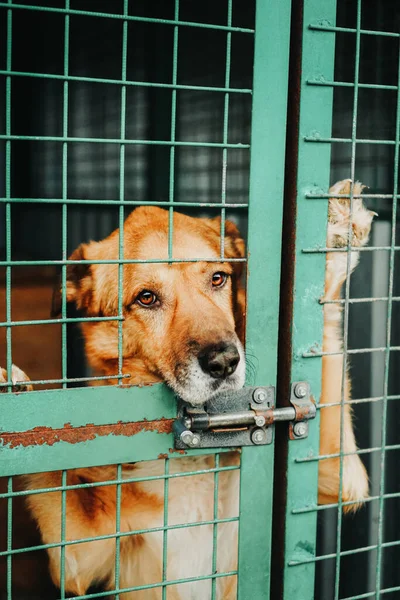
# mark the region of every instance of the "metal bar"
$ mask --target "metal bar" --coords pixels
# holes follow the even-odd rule
[[[348,299],[350,295],[351,267],[351,241],[353,233],[353,225],[352,220],[354,201],[353,197],[355,177],[356,144],[357,130],[358,104],[358,88],[360,65],[360,46],[361,42],[360,38],[361,16],[361,0],[357,0],[357,25],[354,73],[354,86],[353,105],[351,161],[350,172],[351,183],[350,192],[349,207],[350,211],[349,215],[346,266],[346,278],[344,286],[345,301],[343,315],[343,358],[341,386],[340,429],[339,452],[339,482],[337,516],[336,539],[336,552],[335,575],[334,599],[339,600],[340,586],[340,582],[342,530],[342,521],[343,511],[342,507],[344,455],[343,449],[344,445],[344,403],[347,385],[348,347],[349,304]]]
[[[373,403],[382,401],[385,398],[382,396],[378,396],[374,397],[368,397],[356,399],[347,400],[343,403],[349,405],[353,404],[368,403]],[[323,409],[327,407],[340,406],[342,403],[333,402],[331,403],[318,404],[316,407],[318,411],[318,409]],[[387,400],[400,400],[400,395],[391,395],[387,396]]]
[[[11,141],[6,141],[5,172],[5,183],[6,205],[5,209],[6,243],[6,261],[11,262],[11,204],[8,199],[11,197]],[[6,65],[7,69],[11,69],[12,65],[12,12],[11,8],[12,0],[8,0],[7,23],[7,48]],[[6,82],[6,134],[11,136],[11,78],[7,75]],[[12,364],[12,330],[9,325],[6,330],[6,367],[9,379],[11,380]],[[11,319],[11,264],[6,265],[6,319],[9,323]],[[8,391],[12,391],[11,382],[8,387]]]
[[[265,385],[276,382],[276,365],[278,329],[280,269],[280,256],[282,232],[283,194],[287,101],[288,64],[290,33],[291,2],[287,0],[276,1],[266,0],[256,2],[256,29],[254,63],[254,76],[252,113],[248,250],[249,264],[247,287],[248,297],[254,299],[247,306],[246,351],[260,358],[252,385]],[[272,511],[272,491],[274,452],[272,446],[242,448],[241,459],[238,581],[238,600],[267,600],[270,596],[271,531]],[[264,490],[262,494],[255,494],[254,484],[256,480],[258,489]],[[267,152],[272,143],[273,153]],[[256,509],[249,510],[249,505]]]
[[[351,194],[334,194],[324,193],[317,189],[315,191],[311,191],[304,196],[308,199],[317,199],[340,198],[344,198],[349,199]],[[393,199],[393,193],[363,193],[361,194],[354,194],[352,198],[375,199]],[[396,195],[399,197],[399,194]]]
[[[197,527],[202,527],[206,525],[215,525],[227,523],[238,522],[240,517],[231,517],[233,518],[220,519],[216,519],[191,523],[187,523],[176,525],[172,525],[120,532],[92,537],[88,537],[60,542],[45,544],[23,548],[18,548],[8,551],[0,551],[0,557],[4,556],[13,555],[29,552],[34,552],[38,550],[45,550],[53,548],[59,548],[63,546],[68,546],[95,541],[128,537],[134,535],[140,535],[148,533],[164,532],[167,530],[176,530]],[[124,479],[123,484],[127,483]]]
[[[298,170],[292,193],[296,195],[296,232],[294,238],[294,253],[295,269],[293,291],[293,314],[291,322],[297,325],[291,328],[291,364],[290,381],[308,380],[315,398],[320,397],[321,383],[322,353],[318,351],[316,360],[310,362],[305,349],[313,348],[322,342],[323,322],[323,310],[318,301],[324,291],[325,257],[319,250],[326,245],[326,231],[327,205],[321,202],[312,203],[305,199],[313,192],[328,189],[330,176],[330,145],[309,144],[304,133],[312,131],[331,132],[333,92],[331,87],[307,85],[307,78],[321,75],[326,80],[333,80],[335,36],[321,36],[311,30],[308,24],[321,14],[330,23],[334,23],[336,16],[336,0],[307,0],[302,3],[303,24],[300,45],[301,58],[297,68],[300,81],[300,110],[299,121],[294,125],[298,130],[298,155],[296,155]],[[287,503],[285,511],[285,530],[283,599],[314,598],[314,586],[317,522],[317,511],[312,511],[302,515],[293,514],[293,509],[304,505],[306,494],[307,504],[313,506],[317,504],[318,461],[300,463],[299,459],[306,454],[319,454],[318,411],[316,424],[310,428],[307,440],[288,441],[287,484]],[[306,254],[303,249],[309,246],[317,248],[318,252]],[[310,291],[310,273],[313,273],[313,285]],[[292,561],[302,562],[294,568],[290,565]],[[311,560],[303,563],[303,557]]]
[[[394,145],[396,144],[395,140],[370,139],[366,139],[358,138],[354,140],[351,138],[339,138],[320,136],[319,132],[314,134],[303,137],[306,142],[321,143],[325,143],[329,144],[336,143],[361,144],[370,144],[377,145],[375,144],[384,145]]]
[[[116,515],[115,538],[116,549],[115,550],[115,587],[114,591],[116,591],[115,600],[119,600],[120,580],[120,567],[121,545],[121,495],[122,493],[121,488],[121,484],[122,483],[118,482],[116,488]],[[122,478],[122,465],[119,463],[117,466],[117,479],[120,481]]]
[[[65,600],[65,592],[66,594],[65,585],[65,544],[63,543],[66,539],[66,491],[64,488],[61,493],[61,526],[60,537],[62,544],[60,550],[60,586],[61,600]],[[65,488],[67,481],[67,471],[63,470],[62,473],[62,487]]]
[[[309,29],[319,31],[333,32],[354,33],[358,32],[363,35],[369,35],[387,37],[400,37],[400,33],[389,32],[385,31],[360,29],[335,26],[326,23],[313,23],[309,25]]]
[[[96,376],[92,376],[76,378],[64,378],[54,379],[30,380],[30,384],[35,385],[62,384],[71,383],[75,383],[95,381],[105,381],[109,380],[118,379],[118,380],[122,377],[118,374],[119,375]],[[8,382],[0,384],[0,388],[17,385],[25,385],[27,382],[12,382],[11,380]],[[122,378],[128,378],[131,376],[128,374],[124,374]]]
[[[334,194],[324,193],[317,189],[309,192],[304,196],[308,199],[317,199],[340,198],[344,198],[349,199],[351,194]],[[363,193],[361,194],[354,194],[352,198],[375,199],[393,199],[393,193]],[[399,194],[396,195],[399,197]]]
[[[37,266],[41,265],[45,266],[52,265],[96,264],[105,264],[109,265],[114,264],[162,264],[171,262],[174,263],[196,263],[200,262],[215,263],[223,264],[224,263],[246,262],[246,258],[225,258],[221,262],[221,258],[207,257],[197,257],[199,258],[187,259],[133,259],[82,260],[56,260],[50,261],[38,260],[34,261],[18,260],[12,260],[0,261],[0,266],[10,267],[13,266]]]
[[[167,580],[168,556],[168,517],[169,495],[169,458],[166,457],[164,467],[164,502],[163,525],[163,546],[162,569],[162,580],[164,584]],[[165,585],[162,590],[162,600],[167,600],[167,589]]]
[[[142,200],[138,201],[132,200],[122,200],[124,201],[100,199],[96,200],[76,199],[66,199],[65,204],[73,204],[108,205],[112,206],[120,203],[129,206],[154,206],[169,207],[173,206],[180,207],[188,207],[213,208],[217,209],[223,207],[236,209],[243,208],[249,208],[247,203],[237,203],[200,202],[182,202],[156,201]],[[0,202],[21,203],[32,203],[55,204],[60,204],[64,203],[64,199],[52,198],[11,198],[0,197]]]
[[[329,504],[309,506],[292,510],[292,514],[301,514],[309,512],[320,511],[324,511],[338,506],[338,502]],[[370,496],[362,501],[366,503],[372,502],[378,500],[383,496],[377,495],[375,496]],[[385,499],[389,499],[400,498],[400,492],[398,493],[384,494],[383,497]],[[345,501],[347,502],[342,502],[342,506],[349,506],[358,502],[356,501]]]
[[[289,421],[296,420],[296,412],[294,407],[280,407],[282,408],[263,410],[247,410],[228,413],[207,414],[208,421],[207,426],[208,429],[220,428],[233,426],[250,425],[254,425],[257,417],[261,416],[265,418],[267,425],[277,422]],[[189,413],[189,418],[191,418],[191,429],[195,430],[199,429],[196,419],[196,414]],[[312,419],[311,415],[306,415],[301,418],[307,420],[307,416]]]
[[[351,88],[355,86],[353,82],[330,81],[323,79],[317,79],[319,78],[311,79],[306,80],[308,85],[316,85],[336,87],[344,87]],[[396,91],[399,87],[392,85],[376,84],[362,83],[358,83],[358,89],[367,89],[388,90],[392,90]]]
[[[67,379],[67,324],[64,322],[67,317],[67,303],[66,299],[67,277],[67,269],[66,265],[62,265],[61,270],[61,288],[62,292],[61,299],[61,316],[64,321],[61,327],[61,371],[63,380]],[[62,199],[65,200],[68,196],[68,143],[64,141],[62,149]],[[68,137],[68,131],[69,81],[64,81],[63,86],[63,107],[62,126],[63,136]],[[67,243],[68,215],[68,209],[67,204],[63,201],[62,208],[62,260],[68,259]],[[64,75],[68,75],[69,67],[69,21],[70,17],[66,13],[64,24]],[[65,9],[69,10],[70,0],[65,0]],[[67,387],[65,380],[62,384],[63,389]],[[65,594],[65,591],[61,593]]]
[[[305,559],[299,562],[293,561],[288,565],[292,567],[311,562],[322,562],[326,560],[330,560],[337,557],[337,553],[332,553],[330,554],[322,555],[318,556],[313,559]],[[341,551],[340,557],[344,557],[349,556],[360,554],[367,552],[371,552],[375,550],[380,547],[377,545],[371,545],[371,546],[356,548],[349,550],[345,551]],[[395,547],[399,545],[400,541],[398,540],[392,542],[384,543],[382,546],[386,548],[389,547]],[[375,592],[372,594],[375,595]]]
[[[172,67],[172,81],[173,85],[177,85],[178,60],[179,26],[175,25],[173,33],[173,44]],[[170,149],[169,164],[169,201],[170,203],[174,202],[175,190],[175,146],[172,145]],[[177,93],[176,88],[172,89],[171,106],[171,123],[170,134],[171,142],[176,142],[176,115]],[[174,216],[174,210],[173,206],[169,206],[168,223],[168,258],[172,260],[173,254],[173,238]],[[175,0],[174,9],[174,17],[175,21],[179,21],[179,0]]]
[[[223,31],[229,30],[227,26],[197,22],[181,21],[166,19],[160,19],[133,15],[125,16],[121,14],[96,12],[97,11],[87,11],[52,7],[29,5],[13,4],[11,8],[15,9],[57,13],[81,16],[96,17],[103,18],[142,22],[153,23],[167,25],[211,29]],[[253,34],[254,30],[249,28],[231,27],[230,31],[236,32]],[[0,2],[0,7],[9,7],[10,3]]]
[[[217,573],[217,556],[218,524],[217,525],[218,517],[218,502],[219,480],[219,470],[215,470],[214,479],[214,487],[213,510],[213,518],[214,522],[213,527],[213,536],[212,559],[212,573]],[[217,593],[216,585],[217,581],[214,578],[212,581],[211,600],[216,600],[216,591]],[[217,452],[215,455],[215,468],[219,469],[220,464],[220,456]]]
[[[49,324],[76,323],[87,322],[104,322],[113,321],[124,320],[124,317],[116,316],[112,317],[90,317],[74,318],[46,319],[32,320],[20,321],[0,322],[0,327],[4,327],[11,326],[9,327],[24,326],[38,325]]]
[[[371,348],[353,349],[348,349],[346,354],[360,354],[380,352],[386,352],[387,348],[386,346],[384,347]],[[306,352],[301,355],[306,358],[312,358],[324,356],[342,356],[343,352]],[[392,351],[400,351],[400,346],[391,346],[390,349]]]
[[[68,197],[68,143],[64,141],[62,149],[62,197],[64,201]],[[63,322],[61,326],[61,367],[62,379],[66,380],[67,376],[67,324]],[[62,128],[64,137],[68,137],[69,97],[69,82],[64,80],[63,87],[63,117]],[[62,260],[68,259],[67,241],[68,221],[68,208],[65,202],[62,205]],[[67,317],[67,303],[66,299],[67,279],[67,268],[65,264],[61,268],[61,316],[64,322]],[[66,13],[64,21],[64,76],[68,75],[69,67],[69,35],[70,17]],[[65,600],[66,596],[65,581],[65,545],[60,548],[60,595],[61,600]],[[61,491],[61,525],[60,538],[63,543],[66,538],[66,490]],[[67,482],[67,471],[62,470],[62,486],[65,486]],[[70,0],[65,0],[65,9],[68,10],[70,6]],[[62,386],[65,389],[67,385],[66,381],[63,381]]]
[[[220,228],[220,255],[222,259],[225,254],[225,227],[226,211],[225,207],[226,199],[227,167],[228,152],[225,147],[222,152],[222,164],[221,187],[221,192],[222,204],[220,216],[221,217]],[[231,60],[231,41],[232,34],[228,30],[226,38],[225,74],[225,87],[229,88],[230,82]],[[224,97],[223,138],[225,145],[228,141],[229,109],[229,93],[225,93]],[[227,25],[232,26],[232,0],[228,0],[227,15]]]
[[[391,252],[393,247],[389,246],[368,246],[360,247],[350,246],[349,250],[357,252],[368,252],[383,251],[387,251]],[[348,248],[329,248],[321,246],[320,248],[304,248],[302,253],[315,253],[338,252],[348,252]],[[394,246],[393,250],[396,251],[400,250],[400,246]]]
[[[378,537],[378,544],[376,564],[376,592],[375,599],[379,600],[383,583],[382,570],[383,572],[382,564],[383,560],[382,547],[384,532],[385,505],[383,497],[385,489],[386,454],[387,448],[386,444],[388,411],[387,400],[389,385],[390,354],[393,349],[391,345],[392,309],[392,302],[394,283],[395,250],[397,221],[397,205],[398,183],[399,157],[400,129],[400,92],[398,91],[397,96],[396,119],[396,142],[394,156],[393,185],[392,224],[391,231],[391,248],[389,262],[389,282],[387,312],[386,333],[386,345],[384,375],[383,404],[381,430],[381,465],[380,463],[381,474],[379,488],[381,498],[379,504]],[[398,70],[397,85],[400,86],[400,39],[399,37],[398,60]]]
[[[400,545],[400,540],[396,540],[396,541],[384,543],[380,545],[379,544],[356,548],[340,552],[340,557],[352,556],[353,555],[373,551],[377,549],[381,546],[385,548],[390,547],[395,547]],[[289,566],[296,566],[300,564],[305,564],[305,563],[314,561],[319,562],[332,559],[337,557],[337,553],[329,553],[331,554],[321,555],[313,559],[306,560],[297,562],[296,561],[292,561]]]
[[[12,600],[12,545],[13,523],[13,499],[11,495],[9,495],[7,501],[7,554],[6,552],[7,560],[7,600]],[[7,488],[8,494],[12,494],[13,482],[12,476],[10,476],[7,481]]]
[[[368,297],[364,298],[351,298],[347,299],[348,304],[353,304],[373,302],[384,301],[386,302],[390,299],[387,297]],[[321,300],[320,303],[323,304],[344,304],[345,300],[343,299],[339,299],[337,300],[327,300],[329,301]],[[400,301],[400,297],[393,296],[390,301]]]
[[[115,479],[99,482],[57,486],[46,488],[19,491],[10,493],[10,492],[0,494],[0,499],[12,497],[26,496],[64,491],[113,486],[119,484],[124,484],[145,482],[152,481],[159,481],[168,478],[174,478],[187,477],[212,473],[230,471],[240,470],[240,466],[230,466],[226,467],[222,467],[198,470],[179,473],[142,477],[135,477],[119,479]],[[127,534],[121,532],[120,535],[129,535],[133,533],[138,534],[147,531],[153,531],[153,529],[147,529],[143,530],[135,530],[131,531]],[[215,521],[204,521],[192,524],[195,525],[211,524]],[[218,453],[232,451],[226,447],[225,449],[218,449]],[[171,528],[183,527],[188,524],[169,526]],[[223,519],[219,522],[229,522],[230,520]],[[160,531],[164,528],[155,528],[154,531]],[[107,537],[115,537],[114,533]],[[65,542],[67,543],[76,543],[76,541]],[[208,448],[207,453],[211,453]],[[55,546],[60,545],[57,542]]]
[[[237,575],[238,571],[231,571],[227,572],[217,573],[195,577],[190,577],[182,579],[178,579],[165,582],[161,582],[147,585],[126,587],[119,590],[120,594],[130,592],[141,591],[164,587],[166,586],[177,585],[184,583],[193,583],[199,581],[218,579],[222,577],[229,577]],[[74,600],[91,600],[95,598],[106,598],[114,595],[114,590],[109,591],[100,592],[76,596],[74,596]]]
[[[120,124],[120,136],[121,142],[120,146],[119,177],[119,226],[118,249],[118,257],[120,261],[124,259],[124,207],[123,203],[125,194],[125,146],[124,142],[126,137],[126,86],[122,84],[121,91]],[[120,378],[117,383],[122,384],[123,348],[123,312],[124,308],[123,301],[124,277],[124,268],[121,261],[118,266],[118,314],[120,318],[118,322],[118,374]],[[121,80],[125,83],[127,70],[128,23],[126,17],[123,22],[122,45],[121,70]],[[124,9],[124,17],[128,16],[128,0],[124,0],[123,11]]]
[[[383,447],[379,446],[380,447],[372,447],[364,449],[359,449],[355,451],[349,452],[335,453],[323,455],[318,455],[310,457],[304,457],[296,459],[296,462],[301,463],[312,462],[327,459],[336,458],[340,458],[340,456],[347,456],[367,454],[381,451]],[[384,450],[400,450],[400,444],[392,444],[384,446]]]
[[[121,141],[119,138],[103,138],[85,137],[57,136],[42,136],[22,135],[0,134],[0,140],[15,141],[56,142],[63,143],[67,142],[76,143],[83,143],[115,144],[120,145]],[[132,139],[125,139],[124,143],[130,145],[142,145],[146,146],[150,145],[165,146],[190,147],[215,148],[246,149],[250,148],[250,144],[236,143],[226,144],[215,142],[176,141],[164,140]]]
[[[234,94],[244,94],[251,95],[253,90],[245,88],[235,88],[182,84],[164,83],[130,80],[124,81],[117,79],[99,78],[48,73],[38,73],[2,70],[0,68],[0,75],[6,75],[12,77],[24,77],[50,79],[55,80],[88,83],[100,83],[110,85],[119,85],[150,88],[182,90],[216,92],[224,93],[228,92]]]

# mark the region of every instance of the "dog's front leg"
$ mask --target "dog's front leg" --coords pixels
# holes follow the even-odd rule
[[[351,393],[349,376],[347,370],[343,377],[344,365],[342,335],[342,306],[338,303],[325,303],[324,308],[324,326],[323,351],[336,354],[324,356],[322,362],[322,385],[321,404],[335,404],[335,406],[321,408],[320,455],[333,455],[343,452],[342,490],[342,500],[354,502],[343,507],[345,511],[355,510],[368,495],[368,478],[365,468],[356,452],[357,448],[353,428],[350,404],[341,405],[342,391],[345,403],[350,399]],[[349,198],[331,198],[329,202],[327,247],[347,247],[349,235],[350,203]],[[333,252],[327,254],[326,263],[325,293],[324,301],[332,301],[339,300],[342,286],[348,275],[348,252]],[[340,458],[322,459],[319,464],[319,503],[333,503],[338,501],[340,478]],[[353,199],[353,208],[351,220],[352,246],[363,246],[367,243],[374,213],[365,208],[360,197]],[[350,194],[351,180],[344,180],[334,185],[330,190],[330,194]],[[359,253],[352,250],[350,260],[350,273],[358,265]],[[359,183],[355,183],[353,192],[354,196],[360,196],[363,186]],[[340,433],[343,425],[342,448],[340,442]]]
[[[96,498],[98,492],[94,489],[74,489],[66,492],[65,520],[65,539],[67,543],[63,555],[60,546],[62,526],[62,495],[61,491],[27,495],[27,503],[31,513],[38,524],[44,544],[55,544],[48,549],[50,575],[56,586],[60,587],[61,572],[64,572],[64,587],[67,592],[79,595],[85,594],[91,585],[109,579],[114,569],[115,559],[115,538],[111,537],[115,529],[115,519],[107,518],[107,514],[99,511],[96,503],[105,504]],[[59,471],[24,476],[25,487],[30,490],[49,489],[61,486],[63,474]],[[67,485],[76,485],[85,482],[81,474],[86,477],[91,469],[68,471]],[[88,542],[79,541],[104,535],[111,535],[107,538]]]

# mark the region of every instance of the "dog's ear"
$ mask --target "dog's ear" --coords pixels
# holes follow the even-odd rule
[[[75,303],[77,309],[82,310],[87,314],[92,314],[90,308],[92,304],[93,287],[92,272],[92,265],[86,263],[82,264],[68,265],[66,271],[66,301]],[[62,306],[62,279],[60,275],[53,292],[51,312],[51,317],[54,318],[60,315]],[[69,260],[88,260],[87,251],[88,245],[82,244],[70,255]]]
[[[245,255],[245,243],[241,236],[239,231],[236,225],[231,221],[227,220],[225,223],[225,253],[228,257],[233,258],[243,258]],[[236,263],[241,266],[241,271],[242,269],[243,263]]]
[[[245,324],[246,298],[245,291],[242,286],[241,277],[243,272],[244,262],[234,262],[232,264],[234,271],[234,277],[232,281],[233,297],[234,307],[233,305],[236,327],[236,331],[241,341],[244,342],[245,332]],[[231,221],[225,220],[225,256],[228,258],[245,258],[245,244],[236,225]],[[219,216],[211,220],[213,227],[219,237],[221,226],[221,218]]]
[[[245,243],[236,225],[232,221],[226,220],[225,223],[225,256],[228,258],[244,258],[245,254]],[[220,235],[221,225],[221,217],[219,216],[211,220],[212,225],[214,230]],[[235,274],[237,278],[241,278],[244,262],[233,263]]]

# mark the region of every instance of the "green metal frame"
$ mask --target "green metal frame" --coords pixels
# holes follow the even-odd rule
[[[325,253],[303,253],[306,248],[325,248],[326,242],[327,204],[319,199],[307,199],[308,196],[328,189],[330,177],[330,145],[307,142],[311,136],[329,138],[331,134],[333,90],[329,87],[317,87],[309,84],[310,79],[320,79],[333,80],[334,56],[334,33],[323,35],[311,26],[320,22],[333,26],[336,18],[336,0],[307,0],[304,4],[302,55],[298,161],[294,304],[292,335],[292,358],[291,381],[307,380],[316,399],[320,397],[322,360],[320,355],[314,356],[314,351],[322,347],[323,313],[319,300],[324,291]],[[316,547],[318,462],[297,462],[306,457],[319,455],[319,413],[316,420],[311,424],[308,438],[304,440],[289,441],[287,472],[287,498],[285,532],[284,599],[291,600],[295,597],[302,600],[314,598],[314,584]],[[313,351],[312,358],[304,355]],[[302,512],[305,507],[313,510]],[[313,274],[311,283],[309,273]]]
[[[363,247],[360,252],[383,251],[389,254],[389,275],[387,297],[350,298],[350,277],[344,286],[343,299],[332,301],[343,305],[343,373],[352,354],[379,352],[384,354],[384,384],[382,397],[356,399],[357,403],[382,402],[381,422],[376,424],[381,433],[381,446],[358,449],[357,454],[380,453],[380,471],[379,494],[367,498],[366,503],[376,502],[378,506],[377,543],[343,550],[342,543],[343,502],[341,496],[344,451],[336,455],[340,458],[340,480],[339,501],[335,504],[317,506],[317,481],[318,461],[327,458],[319,453],[318,428],[311,427],[311,434],[306,441],[289,442],[284,581],[284,598],[290,600],[294,597],[304,600],[314,597],[314,580],[316,564],[335,559],[335,570],[332,585],[332,599],[340,599],[341,559],[355,554],[376,551],[375,589],[349,596],[342,600],[378,599],[389,594],[396,598],[400,590],[399,584],[387,588],[383,577],[384,549],[399,545],[399,540],[384,542],[385,499],[400,497],[398,493],[385,493],[386,458],[388,450],[399,450],[399,444],[387,444],[388,400],[398,399],[397,395],[389,395],[389,361],[391,352],[400,350],[391,343],[392,303],[398,299],[393,292],[395,253],[400,247],[396,245],[400,120],[400,66],[397,75],[397,86],[371,83],[359,83],[361,35],[400,38],[398,33],[362,29],[362,1],[357,0],[355,27],[339,27],[335,26],[336,0],[306,0],[304,9],[298,177],[296,260],[293,342],[292,380],[307,378],[317,399],[320,393],[321,359],[324,354],[321,350],[323,315],[319,300],[322,295],[326,251],[326,224],[331,144],[336,143],[350,144],[351,152],[348,175],[354,182],[358,178],[355,169],[358,144],[375,144],[394,145],[393,178],[393,194],[364,194],[365,199],[389,198],[393,201],[391,213],[391,245]],[[395,139],[364,139],[358,132],[358,96],[360,88],[393,90],[397,92]],[[349,349],[348,331],[350,303],[387,301],[386,328],[386,346]],[[352,124],[351,137],[341,138],[333,137],[331,131],[333,90],[339,87],[353,88]],[[355,38],[354,78],[352,82],[335,81],[334,68],[335,35],[340,32],[345,33]],[[322,511],[337,509],[336,548],[333,553],[317,555],[316,542],[317,513]],[[344,376],[341,386],[342,420],[344,401]],[[336,250],[347,252],[347,268],[349,273],[350,261],[349,248]],[[310,288],[308,275],[311,271],[314,283]],[[353,202],[353,189],[350,193],[350,208]],[[343,443],[343,420],[340,447]]]
[[[147,262],[176,262],[172,257],[173,212],[175,207],[191,206],[211,207],[221,213],[221,258],[224,257],[224,221],[226,208],[249,209],[249,252],[247,346],[259,362],[253,385],[275,384],[276,376],[281,238],[290,21],[291,4],[289,0],[259,0],[257,4],[253,90],[230,88],[231,35],[236,32],[254,35],[252,30],[232,26],[232,0],[228,0],[227,24],[223,26],[184,22],[179,19],[179,0],[175,0],[175,19],[161,21],[174,29],[172,83],[162,84],[127,80],[126,62],[129,20],[160,22],[156,19],[129,16],[128,0],[124,0],[123,14],[107,14],[71,9],[69,0],[65,1],[65,9],[16,4],[10,1],[0,3],[0,9],[7,9],[7,69],[0,74],[6,76],[6,131],[0,137],[6,144],[6,194],[0,201],[6,204],[6,260],[0,263],[6,270],[6,321],[0,324],[7,332],[7,371],[12,372],[12,328],[23,324],[58,323],[62,325],[62,375],[60,380],[39,380],[35,384],[60,383],[64,389],[15,394],[11,392],[11,381],[7,382],[8,392],[1,395],[0,475],[9,477],[7,493],[0,496],[8,499],[8,549],[0,554],[7,557],[8,579],[8,600],[12,598],[11,582],[12,556],[22,551],[11,548],[11,534],[13,522],[12,500],[27,493],[13,490],[12,477],[19,474],[62,469],[62,516],[61,547],[61,600],[66,595],[63,568],[65,558],[65,523],[67,482],[65,469],[117,463],[116,479],[103,485],[117,484],[117,517],[116,544],[116,573],[115,592],[121,593],[118,582],[120,541],[124,534],[119,531],[121,485],[129,480],[122,479],[121,464],[125,462],[154,459],[160,455],[169,456],[173,442],[171,426],[176,413],[175,398],[165,386],[157,385],[147,388],[126,388],[118,386],[67,389],[66,328],[68,323],[79,320],[67,317],[66,297],[63,293],[61,319],[16,322],[11,316],[11,271],[14,266],[56,264],[61,266],[63,289],[66,285],[67,252],[68,205],[87,201],[68,198],[67,178],[69,145],[82,142],[116,144],[120,147],[120,197],[114,201],[98,201],[119,206],[119,259],[105,262],[119,265],[119,290],[123,284],[123,265],[129,262],[123,258],[123,225],[125,205],[135,206],[141,202],[125,200],[124,187],[125,150],[128,144],[164,145],[170,148],[170,181],[168,202],[149,201],[148,203],[169,208],[169,258],[165,261],[152,260]],[[242,599],[267,600],[269,596],[270,572],[273,462],[274,447],[243,448],[241,459],[241,475],[238,572],[213,574],[184,580],[212,579],[212,598],[216,598],[216,578],[238,573],[238,596]],[[121,80],[73,77],[69,73],[69,31],[71,15],[85,15],[89,18],[118,18],[123,22]],[[15,10],[45,10],[64,15],[64,68],[62,74],[28,73],[12,71],[12,17]],[[13,135],[11,124],[12,82],[14,77],[56,78],[63,82],[63,118],[62,135],[58,137]],[[57,261],[14,261],[11,255],[11,217],[13,204],[20,202],[50,202],[62,205],[62,259]],[[68,119],[69,82],[79,80],[117,85],[121,87],[120,137],[116,139],[80,138],[68,136]],[[11,197],[12,140],[55,141],[62,144],[62,197],[51,199]],[[177,85],[179,33],[181,27],[200,27],[225,31],[227,36],[225,86],[219,87]],[[177,146],[217,147],[223,149],[221,204],[175,203],[174,165]],[[224,116],[223,141],[219,143],[180,141],[176,139],[176,94],[178,89],[205,90],[224,94]],[[126,138],[126,91],[128,86],[153,86],[172,90],[170,140],[136,140]],[[250,203],[230,204],[226,196],[227,149],[251,149]],[[253,94],[252,146],[228,142],[229,100],[233,93]],[[164,475],[153,479],[164,479],[164,526],[154,530],[164,532],[163,581],[157,584],[132,588],[136,590],[161,587],[165,599],[167,586],[177,582],[167,581],[166,566],[168,525],[168,484],[171,477],[194,474],[171,475],[166,459]],[[215,466],[207,471],[215,474],[214,515],[214,542],[213,567],[216,566],[216,535],[218,523],[237,519],[217,519],[218,473],[235,467],[219,467],[219,450],[215,450]],[[116,383],[123,383],[122,364],[122,299],[120,297],[118,321],[120,355]],[[114,591],[80,596],[81,599],[107,597]],[[214,453],[205,451],[187,451],[189,455]],[[87,377],[76,381],[102,380],[102,377]]]

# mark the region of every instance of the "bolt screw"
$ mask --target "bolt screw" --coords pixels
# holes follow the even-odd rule
[[[259,415],[255,417],[255,423],[258,427],[262,427],[265,425],[266,421],[265,417],[261,415]]]
[[[293,431],[294,435],[298,437],[302,437],[306,435],[307,431],[307,427],[306,423],[302,422],[298,422],[293,425]]]
[[[300,399],[300,398],[304,398],[307,394],[307,385],[304,383],[300,383],[296,384],[294,391],[295,396]]]
[[[190,431],[183,431],[180,436],[181,441],[185,444],[188,445],[190,445],[192,441],[193,437],[193,433]]]
[[[268,398],[267,392],[263,389],[259,388],[253,391],[253,399],[255,403],[261,404],[265,402]]]
[[[251,440],[255,445],[259,445],[264,443],[266,439],[266,432],[262,429],[256,429],[252,432],[251,436]]]
[[[194,447],[199,446],[200,442],[200,436],[197,434],[195,434],[191,431],[183,431],[180,436],[181,441],[186,445],[190,447]]]

